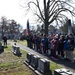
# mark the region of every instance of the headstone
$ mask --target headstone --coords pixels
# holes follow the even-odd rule
[[[50,70],[50,64],[49,60],[45,59],[39,59],[38,66],[38,71],[39,71],[44,74],[48,73]]]
[[[3,47],[1,41],[0,43],[0,52],[4,52],[4,45]]]
[[[15,45],[13,45],[12,48],[12,52],[17,55],[18,55],[22,54],[20,52],[20,47],[19,47]]]
[[[29,65],[31,62],[31,57],[34,55],[30,53],[27,53],[26,60],[26,61]]]
[[[4,46],[2,46],[2,52],[4,52]]]
[[[40,58],[40,56],[35,56],[35,55],[31,57],[31,61],[30,65],[35,69],[37,69],[38,65],[38,61]]]
[[[2,45],[1,41],[0,44],[0,48],[1,50]]]
[[[54,70],[54,75],[75,75],[74,73],[67,69],[63,68],[59,69]]]
[[[15,54],[19,55],[20,53],[20,47],[16,46],[15,45],[16,50],[14,51],[14,55]]]
[[[14,44],[12,47],[12,52],[14,53],[16,49],[16,46]]]

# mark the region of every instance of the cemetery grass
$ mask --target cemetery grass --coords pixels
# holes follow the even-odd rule
[[[10,40],[16,43],[19,43],[23,45],[27,46],[27,44],[26,40],[21,41],[23,40],[18,40],[15,42],[14,40]]]
[[[58,69],[63,67],[51,61],[50,62],[50,68],[53,74],[54,72],[55,71],[53,70]],[[19,43],[23,45],[27,46],[27,44],[26,40],[22,41],[18,40],[18,44]]]
[[[32,70],[23,63],[26,58],[26,56],[27,52],[24,50],[20,50],[22,54],[22,55],[23,56],[19,57],[15,55],[11,52],[11,47],[12,46],[8,45],[8,48],[5,48],[3,53],[0,54],[0,75],[36,75]],[[63,67],[51,61],[50,62],[50,69],[52,72],[53,74],[54,72],[54,70],[58,68],[59,68]]]
[[[23,45],[27,46],[27,44],[26,40],[20,41],[21,40],[17,40],[17,42]]]
[[[22,54],[21,57],[19,57],[15,55],[11,52],[11,47],[9,44],[8,48],[5,48],[3,53],[0,54],[0,75],[36,75],[33,71],[24,64],[23,63],[25,59],[26,55],[26,52],[24,50],[20,50]]]

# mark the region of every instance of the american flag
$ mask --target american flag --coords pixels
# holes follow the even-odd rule
[[[27,20],[27,24],[26,35],[29,35],[30,31],[29,26],[29,20]]]

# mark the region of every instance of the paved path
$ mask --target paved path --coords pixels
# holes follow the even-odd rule
[[[36,52],[33,50],[21,44],[17,44],[19,43],[16,44],[22,49],[28,52],[33,53],[36,55],[38,55],[43,58],[46,58],[60,65],[64,66],[64,68],[72,69],[70,70],[73,71],[75,74],[75,62],[73,63],[67,62],[69,61],[58,59],[60,60],[54,60],[47,56],[41,54],[37,52]],[[13,42],[8,40],[8,43],[12,45],[15,43]]]

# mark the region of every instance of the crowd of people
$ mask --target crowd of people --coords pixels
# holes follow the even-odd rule
[[[27,46],[32,49],[33,49],[38,52],[45,55],[49,55],[52,59],[57,60],[60,58],[63,59],[67,59],[71,61],[69,62],[74,62],[74,58],[73,54],[74,48],[74,36],[71,32],[70,34],[65,35],[59,34],[61,35],[57,34],[53,34],[48,37],[48,36],[42,34],[40,35],[36,34],[38,35],[31,35],[31,34],[26,37],[27,42]]]

